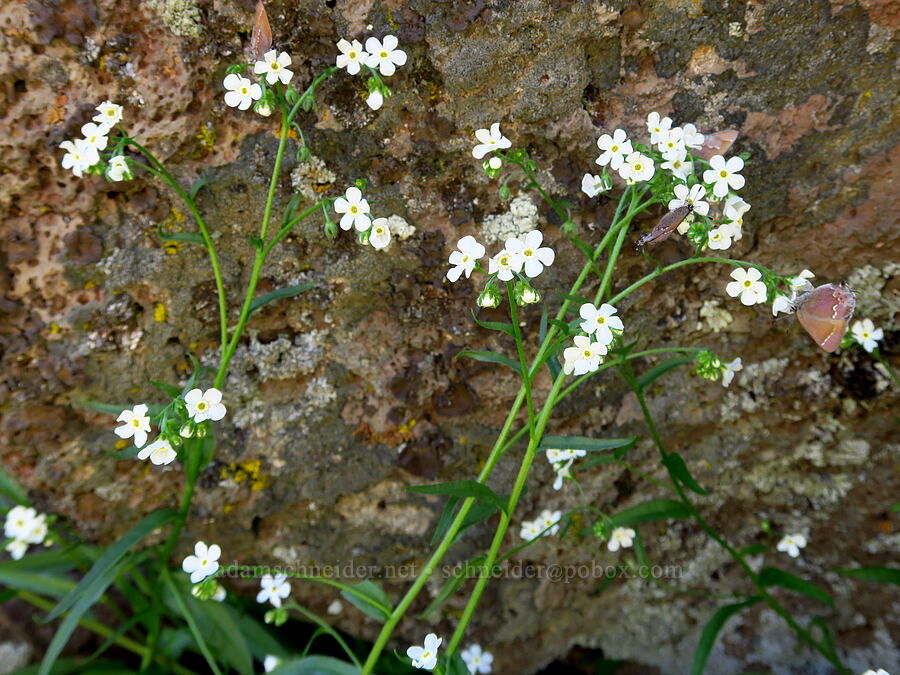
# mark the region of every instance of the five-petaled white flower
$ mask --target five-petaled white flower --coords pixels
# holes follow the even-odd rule
[[[288,598],[291,592],[291,587],[285,574],[279,574],[275,575],[265,574],[260,578],[261,588],[256,597],[257,603],[263,603],[270,601],[273,606],[277,608],[281,608],[282,600]]]
[[[653,160],[639,152],[632,152],[626,158],[619,170],[621,177],[629,183],[652,180],[655,170]]]
[[[228,90],[224,97],[226,104],[231,107],[236,107],[240,110],[245,110],[249,108],[253,101],[261,99],[262,93],[261,86],[257,83],[252,83],[250,79],[246,78],[234,73],[229,73],[224,79],[224,87]]]
[[[869,353],[876,349],[879,341],[883,338],[883,329],[879,328],[876,329],[872,320],[867,318],[854,322],[852,329],[853,338]]]
[[[520,272],[524,264],[524,257],[519,253],[514,253],[503,249],[489,260],[489,274],[497,273],[499,279],[503,281],[509,281],[513,279],[516,273]],[[512,239],[508,241],[518,241]]]
[[[377,251],[385,248],[391,243],[391,236],[387,218],[378,218],[373,221],[369,236],[369,242]]]
[[[660,138],[663,133],[667,132],[671,129],[672,123],[671,118],[667,117],[661,119],[658,112],[652,111],[647,118],[647,127],[650,134],[650,140],[651,144],[656,144],[660,142]]]
[[[92,119],[95,123],[108,125],[110,128],[120,122],[123,116],[123,107],[108,100],[95,107],[98,112]]]
[[[411,659],[413,667],[418,669],[433,670],[437,663],[437,651],[443,640],[437,637],[435,633],[430,633],[425,637],[424,646],[410,646],[406,652],[407,656]]]
[[[219,563],[217,562],[221,555],[221,548],[217,545],[207,546],[203,541],[199,541],[195,544],[194,551],[194,555],[190,555],[185,558],[182,565],[183,571],[190,574],[190,581],[195,584],[216,573],[219,567]]]
[[[758,269],[752,268],[745,270],[741,268],[737,268],[729,274],[734,281],[728,283],[725,290],[730,297],[740,297],[742,304],[749,306],[756,304],[765,302],[767,293],[765,283],[760,280],[762,276]]]
[[[715,155],[710,160],[710,169],[705,170],[703,176],[704,183],[713,184],[713,195],[719,199],[723,198],[728,194],[729,188],[737,190],[743,187],[745,183],[745,179],[739,172],[743,169],[744,163],[740,157],[736,156],[730,158],[726,161],[722,155]]]
[[[489,652],[483,651],[479,644],[472,644],[463,650],[460,655],[467,667],[471,675],[485,675],[491,673],[493,660],[493,655]]]
[[[557,534],[560,528],[561,511],[554,511],[547,509],[541,512],[538,517],[537,522],[546,535],[551,536]]]
[[[291,58],[287,53],[283,51],[276,56],[276,50],[270,50],[264,54],[264,61],[257,61],[254,65],[254,73],[258,75],[265,74],[265,79],[269,85],[273,85],[280,80],[282,84],[288,84],[292,78],[293,72],[287,68],[291,65]]]
[[[713,229],[708,232],[708,248],[715,250],[727,250],[731,245],[733,232],[726,223],[721,226]]]
[[[627,139],[626,132],[622,129],[618,128],[614,131],[612,136],[605,134],[600,137],[597,142],[598,148],[604,152],[597,158],[596,163],[601,166],[609,165],[612,170],[617,171],[621,168],[626,156],[630,155],[633,151],[631,141]]]
[[[60,147],[66,151],[61,163],[63,169],[71,169],[74,175],[79,178],[83,176],[83,171],[91,167],[99,161],[99,154],[97,148],[88,144],[84,139],[77,139],[73,141],[69,140],[61,142]]]
[[[723,366],[722,375],[722,385],[727,388],[733,380],[735,373],[742,370],[742,359],[738,357]]]
[[[368,230],[371,224],[371,221],[369,216],[370,208],[366,199],[362,198],[362,192],[356,187],[351,187],[347,189],[344,197],[340,197],[335,200],[334,205],[335,212],[339,214],[344,214],[340,221],[340,227],[344,230],[349,230],[354,226],[360,232]]]
[[[586,456],[586,451],[574,449],[563,449],[551,448],[546,451],[547,459],[552,464],[572,460]]]
[[[111,180],[116,182],[128,179],[130,180],[133,176],[128,164],[126,157],[121,155],[110,157],[107,175]]]
[[[608,544],[608,551],[615,552],[622,548],[628,548],[632,547],[634,538],[636,537],[635,529],[623,527],[616,527],[611,534]]]
[[[556,477],[552,486],[555,491],[561,490],[564,479],[572,477],[571,471],[571,467],[574,461],[570,459],[566,462],[562,463],[557,463],[553,465],[553,469],[556,474]]]
[[[365,65],[371,68],[378,69],[383,76],[392,76],[395,72],[396,66],[403,66],[407,61],[407,54],[402,50],[398,49],[398,39],[392,35],[386,35],[382,42],[372,36],[366,40],[365,48],[368,53]]]
[[[221,420],[226,415],[226,407],[221,403],[222,395],[218,389],[214,388],[208,389],[204,392],[196,388],[189,391],[184,398],[188,413],[195,423],[199,423],[208,419],[215,421]]]
[[[464,271],[466,278],[469,278],[472,271],[474,270],[478,260],[485,255],[485,249],[483,245],[477,242],[473,236],[467,235],[459,240],[457,244],[457,249],[450,254],[449,263],[454,266],[447,273],[447,278],[452,282],[456,282]]]
[[[267,655],[264,660],[263,664],[265,673],[268,673],[273,671],[281,664],[282,660],[278,657],[274,655]]]
[[[81,128],[81,133],[83,134],[86,145],[94,148],[98,151],[104,150],[108,143],[108,134],[111,126],[104,124],[97,124],[90,122],[85,124]]]
[[[489,129],[479,129],[475,131],[476,139],[480,142],[472,150],[473,157],[477,159],[481,159],[488,153],[500,149],[505,149],[511,147],[511,141],[500,133],[500,127],[499,123],[493,123]]]
[[[4,536],[10,540],[5,547],[13,559],[18,560],[24,556],[30,544],[42,544],[47,535],[48,531],[45,514],[38,514],[34,508],[18,505],[11,508],[7,514],[4,526]]]
[[[524,241],[517,238],[511,238],[506,241],[505,248],[510,254],[520,256],[524,262],[524,272],[528,277],[533,278],[541,274],[545,266],[549,267],[553,264],[555,257],[554,251],[548,247],[541,247],[543,236],[541,232],[536,229],[525,234]]]
[[[366,104],[373,110],[379,110],[382,106],[384,101],[383,94],[377,88],[369,93],[366,99]]]
[[[783,294],[778,293],[774,299],[772,307],[773,316],[777,316],[779,312],[788,313],[792,313],[794,309],[793,299]]]
[[[585,173],[582,181],[581,188],[583,192],[592,198],[603,192],[607,191],[613,186],[608,176],[594,175],[589,173]]]
[[[705,140],[704,135],[698,132],[695,125],[689,122],[682,127],[683,133],[683,139],[686,146],[690,148],[697,149],[701,148]]]
[[[617,312],[616,308],[606,303],[602,304],[599,309],[588,303],[580,305],[579,314],[583,320],[580,325],[581,329],[590,335],[595,334],[599,343],[605,346],[612,343],[614,336],[613,331],[621,332],[625,329],[620,317],[614,316]]]
[[[158,438],[157,440],[141,449],[137,456],[138,459],[145,460],[149,458],[152,464],[157,465],[167,465],[176,459],[177,454],[167,439],[163,438]]]
[[[687,149],[683,147],[678,151],[674,151],[663,156],[667,160],[661,164],[661,167],[668,170],[676,177],[687,182],[688,177],[693,173],[693,162],[686,161],[687,155]]]
[[[346,67],[349,74],[354,75],[360,72],[361,66],[370,55],[363,50],[362,44],[357,39],[350,42],[345,39],[342,39],[336,44],[341,53],[336,58],[336,67],[341,68]]]
[[[684,133],[682,128],[678,127],[674,127],[660,133],[658,141],[658,148],[664,157],[670,154],[679,152],[686,149],[684,142]]]
[[[579,376],[596,370],[602,361],[602,357],[608,353],[607,347],[600,342],[596,341],[592,342],[589,336],[578,335],[573,338],[575,346],[566,348],[563,353],[564,359],[564,373]]]
[[[798,275],[787,279],[788,284],[790,285],[794,292],[800,292],[812,290],[813,286],[809,280],[815,277],[814,273],[807,269],[803,269]]]
[[[123,410],[117,418],[117,422],[122,422],[122,426],[117,427],[113,432],[121,438],[125,439],[133,437],[135,446],[140,448],[146,443],[148,434],[151,430],[150,425],[150,418],[147,414],[148,406],[144,404],[139,404],[131,410]]]
[[[706,216],[709,211],[709,204],[703,200],[706,191],[703,185],[697,184],[689,188],[683,184],[674,185],[674,192],[675,198],[669,201],[668,207],[670,211],[685,205],[692,205],[695,212],[701,216]]]
[[[725,224],[731,229],[733,241],[739,241],[742,237],[743,214],[750,210],[750,205],[737,195],[733,195],[726,200],[723,209],[723,215],[729,221]]]
[[[800,549],[806,547],[807,543],[807,540],[805,536],[801,534],[785,534],[777,545],[777,550],[780,552],[786,552],[790,557],[797,558],[800,553]]]
[[[540,536],[542,533],[543,528],[539,525],[538,521],[523,521],[520,531],[520,536],[527,541],[531,541]]]

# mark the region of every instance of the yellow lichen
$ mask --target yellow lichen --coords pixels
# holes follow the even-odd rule
[[[400,427],[399,430],[400,433],[409,433],[413,429],[416,424],[416,419],[411,419],[410,421]]]
[[[165,322],[167,314],[166,309],[163,303],[159,302],[155,304],[154,315],[154,320],[157,322]]]

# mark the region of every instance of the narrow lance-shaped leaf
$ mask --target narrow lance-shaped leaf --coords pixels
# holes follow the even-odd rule
[[[428,485],[408,486],[407,490],[411,492],[421,494],[444,495],[463,498],[471,497],[491,504],[506,511],[506,503],[492,490],[482,483],[470,480],[464,480]]]
[[[850,569],[845,569],[835,570],[837,573],[854,578],[871,581],[900,585],[900,568],[894,567],[866,566]]]
[[[319,281],[312,281],[301,284],[282,288],[274,290],[257,297],[251,302],[250,309],[250,314],[258,310],[269,303],[282,299],[293,297],[306,291],[317,285]]]
[[[391,615],[384,610],[391,610],[392,606],[386,593],[378,586],[373,582],[369,580],[365,580],[351,587],[364,597],[351,593],[345,590],[341,593],[344,598],[365,614],[375,619],[383,621]],[[376,604],[367,601],[366,598],[372,599]]]
[[[458,353],[454,358],[467,357],[479,361],[504,365],[510,368],[521,375],[522,373],[520,363],[504,355],[489,351],[477,351],[465,350]]]
[[[686,518],[691,516],[690,511],[682,502],[668,499],[659,499],[642,503],[624,510],[612,516],[610,525],[614,527],[632,525],[644,522],[648,522],[673,518]]]
[[[671,471],[673,477],[689,489],[694,492],[701,495],[706,495],[707,491],[692,477],[683,458],[678,453],[672,452],[663,460],[664,465]]]
[[[515,335],[512,324],[503,322],[483,321],[479,320],[473,311],[473,318],[478,325],[484,328],[502,332],[512,337]]]
[[[759,583],[764,586],[776,586],[802,594],[832,606],[835,606],[828,593],[816,585],[804,579],[780,569],[768,567],[762,569],[759,575]]]
[[[653,367],[640,376],[637,381],[638,386],[643,390],[660,377],[670,371],[681,366],[692,362],[695,360],[693,356],[680,356],[663,362]]]
[[[624,447],[632,446],[637,440],[636,436],[631,437],[604,439],[576,436],[544,436],[537,450],[544,451],[551,449],[564,449],[583,450],[593,452],[603,452]]]
[[[743,602],[723,606],[716,611],[705,626],[695,652],[691,675],[702,675],[718,634],[728,619],[746,608],[751,606],[759,601],[760,597],[753,597]]]

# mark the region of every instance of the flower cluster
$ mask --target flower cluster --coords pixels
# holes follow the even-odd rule
[[[157,416],[160,420],[160,434],[155,441],[145,446],[151,429],[151,420],[146,403],[137,405],[130,410],[123,410],[116,419],[122,425],[115,428],[114,433],[122,439],[134,438],[134,446],[141,449],[137,456],[141,460],[149,459],[153,465],[168,465],[178,456],[173,444],[180,447],[183,438],[206,435],[207,429],[206,421],[219,421],[226,415],[226,407],[221,403],[222,395],[218,389],[211,388],[204,391],[194,387],[182,397],[177,398]]]
[[[547,460],[549,461],[556,475],[553,485],[553,490],[561,490],[564,479],[572,478],[571,471],[571,467],[576,458],[580,458],[586,456],[586,451],[582,450],[568,449],[557,449],[551,448],[546,451]]]
[[[66,151],[61,163],[64,169],[71,170],[75,176],[81,178],[86,171],[95,175],[105,174],[110,181],[117,181],[132,179],[132,174],[127,159],[122,153],[122,142],[118,143],[112,152],[101,155],[107,148],[109,141],[109,135],[115,125],[120,124],[122,117],[122,106],[106,101],[95,107],[97,113],[92,120],[81,127],[82,138],[63,141],[59,147]]]
[[[10,553],[12,558],[18,560],[23,557],[29,545],[38,545],[43,543],[48,533],[47,518],[45,514],[39,514],[34,508],[17,505],[10,509],[7,514],[4,529],[4,536],[10,540],[5,547]]]
[[[387,218],[378,218],[372,219],[369,202],[363,197],[360,187],[354,186],[347,189],[344,195],[334,200],[333,206],[336,213],[341,216],[339,223],[341,229],[347,231],[355,228],[359,235],[361,244],[370,243],[377,251],[386,248],[391,242],[391,234]],[[326,235],[332,238],[338,233],[330,219],[326,224]],[[360,180],[357,184],[364,186],[364,182]]]
[[[435,633],[430,633],[425,637],[423,646],[414,645],[409,647],[406,652],[407,656],[412,660],[412,666],[418,669],[433,670],[437,664],[437,651],[442,642],[442,638],[438,638]]]
[[[490,652],[483,651],[479,644],[472,644],[459,653],[469,671],[473,675],[486,675],[492,672],[493,656]]]
[[[582,319],[579,327],[587,335],[578,335],[573,338],[575,346],[566,348],[563,353],[565,362],[563,369],[566,374],[582,375],[597,370],[608,352],[608,347],[618,335],[624,331],[624,326],[620,318],[614,314],[618,311],[613,306],[605,303],[598,308],[591,304],[586,303],[580,306],[579,313]]]
[[[253,82],[242,74],[245,65],[231,66],[222,82],[226,92],[224,98],[226,105],[243,111],[253,105],[256,112],[262,116],[267,117],[271,115],[276,105],[276,96],[269,88],[277,85],[288,86],[293,77],[293,72],[289,67],[292,63],[291,55],[284,51],[280,53],[273,49],[265,53],[262,60],[256,61],[253,65],[253,73],[259,82]],[[296,91],[288,87],[292,94],[296,96]]]
[[[541,296],[531,285],[528,279],[538,277],[545,268],[551,266],[555,259],[555,253],[551,248],[542,246],[543,236],[540,231],[534,230],[527,233],[521,238],[514,237],[506,240],[504,248],[489,259],[488,268],[489,278],[483,291],[476,302],[483,307],[497,307],[500,301],[500,292],[494,284],[494,280],[509,281],[517,280],[514,289],[514,299],[520,306],[540,302]],[[482,271],[478,262],[485,254],[485,248],[471,236],[464,236],[457,244],[457,249],[450,254],[449,261],[451,268],[445,276],[452,282],[456,282],[464,272],[467,279],[475,269]]]
[[[545,508],[534,521],[523,521],[520,531],[520,536],[527,541],[533,540],[538,537],[547,535],[551,536],[558,533],[560,525],[559,525],[562,515],[561,511],[553,511]]]
[[[733,380],[736,373],[743,369],[741,357],[733,359],[730,363],[723,364],[719,358],[709,350],[704,350],[697,355],[695,366],[695,371],[699,376],[712,381],[717,381],[721,375],[723,386],[727,388]]]
[[[805,536],[801,534],[785,534],[778,543],[776,548],[780,552],[784,552],[793,558],[797,558],[800,554],[800,549],[805,548],[807,544],[807,540]]]
[[[350,42],[342,38],[337,44],[340,53],[336,58],[336,67],[345,68],[350,75],[360,74],[363,65],[370,75],[368,82],[369,93],[365,103],[375,111],[382,106],[385,96],[390,96],[391,92],[382,82],[380,76],[388,77],[394,74],[397,66],[403,66],[407,61],[407,54],[398,47],[398,39],[393,35],[386,35],[382,41],[370,36],[365,42],[365,49],[357,39]]]

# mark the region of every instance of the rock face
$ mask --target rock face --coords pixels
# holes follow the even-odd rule
[[[594,169],[597,136],[618,127],[642,135],[647,113],[655,109],[704,130],[739,129],[737,152],[748,151],[745,236],[729,253],[787,274],[810,268],[821,282],[847,280],[859,295],[857,313],[885,329],[882,352],[897,368],[900,351],[900,122],[897,115],[900,3],[893,1],[755,1],[423,0],[308,0],[267,6],[277,45],[294,56],[295,81],[303,86],[334,61],[336,40],[395,33],[411,58],[388,82],[395,93],[377,113],[365,106],[363,81],[339,72],[319,89],[316,109],[299,118],[315,160],[298,168],[294,143],[277,189],[276,208],[283,208],[295,190],[335,196],[363,176],[380,215],[397,214],[406,228],[386,252],[323,236],[321,216],[312,217],[274,249],[260,291],[317,279],[314,291],[268,307],[253,318],[225,386],[229,415],[217,428],[217,461],[203,475],[181,548],[202,537],[240,562],[362,566],[398,598],[426,558],[441,502],[405,492],[410,483],[471,478],[484,460],[517,388],[513,376],[495,366],[453,358],[460,349],[509,348],[470,319],[479,287],[445,283],[446,257],[464,233],[488,240],[502,229],[537,222],[559,259],[539,280],[546,297],[570,285],[582,263],[545,204],[517,202],[514,215],[470,154],[473,130],[499,120],[516,147],[529,147],[545,190],[570,199],[584,238],[598,242],[615,206],[580,193],[581,175]],[[88,399],[131,405],[158,399],[149,379],[184,383],[192,354],[208,365],[218,363],[216,290],[203,248],[160,241],[157,227],[193,230],[192,220],[169,187],[144,174],[125,184],[76,178],[60,168],[60,142],[75,135],[103,99],[124,103],[126,128],[163,159],[185,186],[212,166],[198,203],[215,236],[234,318],[246,284],[277,142],[273,121],[225,107],[220,84],[228,64],[243,61],[253,9],[250,0],[127,2],[30,0],[0,8],[2,20],[3,239],[0,245],[0,454],[40,510],[60,514],[88,539],[109,543],[150,510],[176,504],[184,479],[178,462],[163,469],[111,458],[113,418],[92,411]],[[728,390],[675,370],[651,392],[650,405],[669,449],[679,451],[710,495],[696,500],[703,513],[737,548],[765,540],[759,523],[809,536],[802,558],[767,561],[833,589],[835,609],[784,595],[802,622],[825,615],[851,670],[899,669],[900,607],[895,590],[837,576],[834,568],[894,562],[898,544],[898,457],[897,390],[860,348],[826,356],[790,319],[773,323],[766,306],[748,309],[724,295],[727,269],[696,265],[668,274],[630,296],[619,308],[629,333],[648,346],[707,346],[746,365]],[[495,673],[533,673],[578,645],[668,673],[687,672],[699,632],[722,598],[749,592],[746,579],[720,548],[688,521],[640,527],[650,560],[668,569],[666,586],[621,579],[599,594],[603,576],[588,570],[620,561],[594,538],[543,540],[511,560],[520,566],[489,585],[470,633],[495,654]],[[757,607],[729,623],[712,655],[709,672],[831,673],[819,658],[796,649],[793,636],[778,616]],[[613,437],[641,435],[629,461],[653,476],[662,476],[635,401],[609,370],[556,408],[551,433]],[[624,470],[605,465],[578,474],[588,503],[608,514],[663,493]],[[549,465],[538,460],[519,511],[524,519],[544,508],[571,510],[581,502],[573,485],[555,493]],[[452,564],[487,550],[493,530],[484,524],[465,532],[447,560]],[[612,284],[619,290],[653,268],[645,258],[627,253]],[[295,595],[321,615],[335,596],[330,589],[295,585]],[[490,484],[508,493],[521,453],[505,455]],[[427,627],[449,636],[465,599],[461,594]],[[354,634],[374,636],[375,624],[350,608],[336,623]],[[411,614],[396,632],[396,646],[415,643],[426,630]],[[521,573],[525,564],[577,570],[568,582]],[[691,255],[686,243],[672,239],[655,250],[666,263]],[[524,312],[524,333],[537,341],[540,310]],[[520,543],[513,527],[506,547]]]

